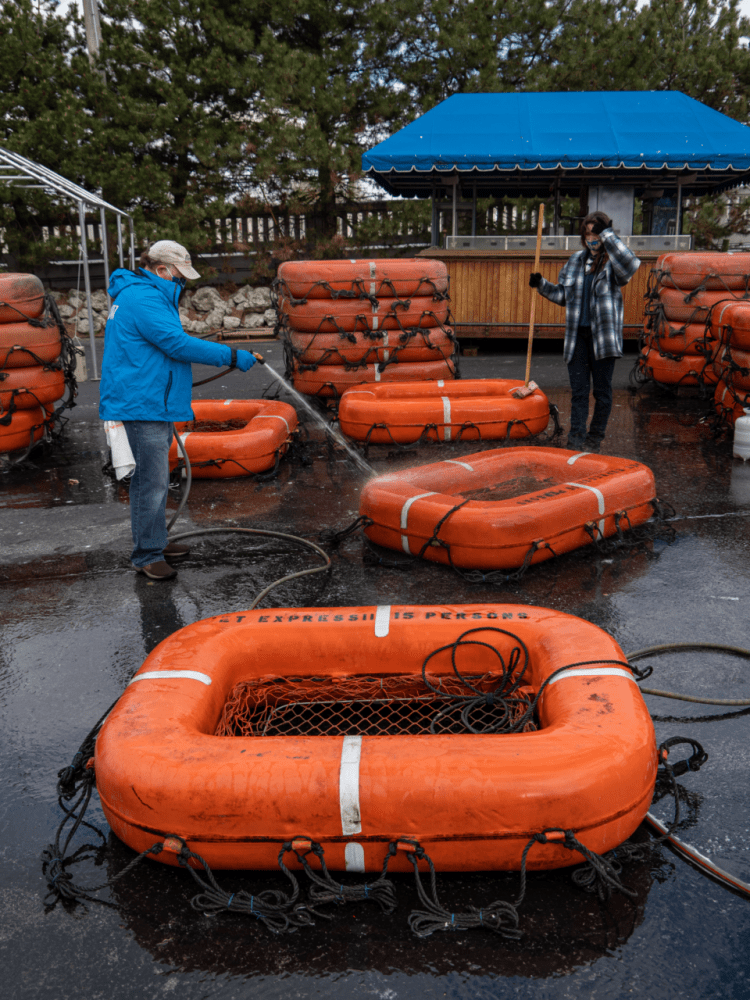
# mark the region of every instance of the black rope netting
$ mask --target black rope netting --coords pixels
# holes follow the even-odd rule
[[[79,356],[83,351],[82,347],[77,347],[68,333],[54,298],[48,292],[44,297],[44,310],[42,316],[37,318],[30,317],[8,302],[0,304],[16,311],[23,322],[35,328],[46,329],[55,327],[59,330],[61,344],[59,357],[53,361],[45,361],[29,349],[19,346],[8,351],[6,360],[0,368],[0,392],[3,392],[3,384],[9,377],[11,372],[21,370],[8,367],[8,360],[14,353],[21,352],[34,362],[34,371],[38,367],[45,372],[62,372],[65,387],[63,397],[54,403],[44,402],[39,399],[33,388],[21,387],[11,390],[7,404],[0,403],[0,427],[12,427],[13,415],[21,410],[15,400],[20,396],[31,396],[39,407],[43,408],[44,417],[40,424],[31,428],[29,444],[22,455],[11,460],[5,459],[3,464],[7,467],[19,466],[25,461],[36,445],[60,440],[66,420],[63,416],[64,411],[74,407],[77,393],[76,369]],[[44,427],[43,436],[37,440],[35,432]]]

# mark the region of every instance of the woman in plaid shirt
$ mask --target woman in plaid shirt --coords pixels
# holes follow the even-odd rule
[[[564,350],[571,388],[571,423],[567,447],[578,450],[599,452],[612,406],[612,380],[616,358],[623,355],[623,301],[620,289],[633,277],[641,262],[613,231],[612,222],[603,212],[593,212],[586,216],[581,225],[581,242],[584,249],[572,255],[563,267],[556,285],[546,280],[537,272],[531,274],[529,284],[550,301],[566,307],[566,328]],[[593,416],[587,433],[590,388],[592,381],[595,404]]]

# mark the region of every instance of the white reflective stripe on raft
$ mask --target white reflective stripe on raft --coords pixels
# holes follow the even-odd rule
[[[362,736],[344,736],[342,746],[339,787],[340,807],[342,833],[345,837],[362,832],[361,823],[359,793],[359,777]]]
[[[374,366],[375,378],[375,382],[381,382],[381,376],[380,363],[376,361]]]
[[[226,399],[223,401],[223,405],[227,406],[233,402],[233,399]]]
[[[474,471],[473,467],[468,463],[457,460],[443,460],[447,463],[456,464],[463,467],[469,471]]]
[[[444,380],[438,380],[437,382],[437,386],[441,388],[444,387],[445,384]]]
[[[196,680],[208,686],[213,682],[209,675],[200,672],[188,670],[178,670],[168,671],[151,671],[139,674],[132,678],[127,687],[138,681],[147,680],[160,680],[187,679]]]
[[[370,286],[370,294],[374,297],[376,294],[376,286],[375,282],[376,274],[376,264],[374,261],[370,261],[369,266],[371,283]]]
[[[178,435],[184,447],[188,437],[193,433],[189,431]],[[187,479],[187,469],[184,465],[181,470],[181,479]],[[178,459],[183,460],[183,455],[178,447]]]
[[[598,488],[589,485],[570,482],[565,484],[571,486],[585,489],[591,491],[596,495],[598,503],[598,511],[601,515],[605,513],[605,504],[603,494]],[[605,520],[603,519],[599,521],[598,525],[600,533],[603,537],[604,531]]]
[[[390,612],[390,606],[378,606],[376,610],[375,623],[375,637],[385,637],[389,634]]]
[[[435,491],[432,491],[414,496],[408,499],[402,507],[400,522],[401,529],[405,531],[407,528],[408,512],[412,504],[418,500],[435,494]],[[406,535],[402,535],[402,547],[407,554],[411,554],[410,552],[408,538]]]
[[[445,426],[444,429],[444,441],[451,441],[451,410],[450,397],[441,397],[443,405],[443,421]]]
[[[635,679],[632,673],[628,670],[624,668],[612,667],[593,667],[589,668],[572,668],[560,673],[548,682],[550,686],[558,681],[569,677],[584,676],[619,676],[630,680],[635,683]]]
[[[585,452],[577,453],[567,460],[567,465],[573,465],[579,458],[592,453],[584,451]]]
[[[364,849],[362,845],[356,842],[348,842],[345,847],[345,871],[365,873],[365,862]]]
[[[259,416],[268,418],[272,418],[279,419],[283,421],[286,427],[288,433],[291,433],[289,425],[285,418],[283,416],[276,414],[264,414],[260,413]]]

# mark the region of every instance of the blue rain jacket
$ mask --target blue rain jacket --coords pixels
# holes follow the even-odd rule
[[[99,416],[103,420],[186,421],[193,419],[191,404],[192,362],[219,366],[232,364],[230,346],[203,341],[184,333],[178,314],[179,285],[143,269],[136,273],[118,268],[111,276],[109,293],[113,301],[106,326],[101,378]]]

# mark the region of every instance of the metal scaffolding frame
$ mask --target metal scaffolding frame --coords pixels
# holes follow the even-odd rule
[[[102,252],[105,276],[105,286],[109,286],[109,266],[106,230],[106,211],[114,212],[116,217],[119,264],[124,267],[122,219],[127,217],[129,234],[129,257],[131,269],[135,270],[135,243],[133,219],[131,215],[47,168],[24,157],[0,147],[0,183],[24,189],[40,189],[54,195],[62,197],[78,205],[81,255],[84,275],[93,376],[90,380],[95,381],[99,379],[96,356],[91,297],[91,285],[86,231],[85,206],[99,209],[102,238]]]

